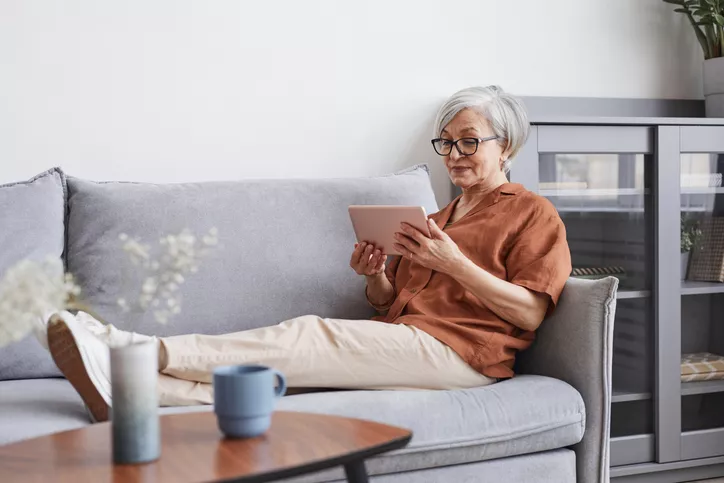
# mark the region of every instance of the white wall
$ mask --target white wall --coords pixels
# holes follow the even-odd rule
[[[519,95],[661,98],[701,98],[701,54],[685,20],[660,0],[365,0],[192,1],[188,0],[4,0],[0,2],[0,182],[24,179],[57,164],[78,177],[166,182],[257,177],[339,177],[382,174],[420,162],[430,162],[439,203],[449,201],[448,179],[428,141],[435,110],[446,96],[465,86],[496,83]]]

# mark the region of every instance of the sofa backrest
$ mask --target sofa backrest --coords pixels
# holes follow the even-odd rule
[[[105,319],[120,328],[161,336],[188,333],[218,334],[272,325],[293,317],[310,314],[326,317],[361,319],[375,315],[364,298],[364,280],[348,266],[355,239],[347,208],[352,204],[398,204],[423,205],[429,214],[438,210],[426,165],[419,165],[393,175],[365,178],[262,180],[169,184],[114,182],[95,182],[68,177],[67,266],[81,285],[83,299]],[[123,232],[153,246],[164,235],[178,233],[185,228],[200,236],[213,227],[218,229],[219,246],[201,262],[198,272],[189,277],[182,287],[182,312],[165,325],[158,324],[151,313],[124,312],[117,302],[119,298],[133,299],[124,288],[130,278],[128,256],[120,248],[119,235]]]
[[[40,261],[50,256],[56,258],[62,256],[64,245],[64,210],[66,195],[66,187],[65,176],[59,168],[53,168],[27,181],[0,185],[0,277],[11,267],[25,258]],[[46,349],[41,346],[35,336],[31,335],[23,339],[0,348],[0,380],[51,377],[58,377],[60,373]]]

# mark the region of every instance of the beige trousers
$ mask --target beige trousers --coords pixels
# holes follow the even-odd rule
[[[411,326],[363,320],[325,319],[316,316],[308,315],[286,321],[274,326],[217,336],[193,334],[160,338],[161,352],[166,354],[159,378],[160,404],[164,406],[210,404],[214,401],[211,383],[213,368],[222,365],[256,363],[274,367],[286,376],[288,387],[295,388],[389,389],[455,389],[485,386],[495,381],[475,371],[449,347],[421,330]]]

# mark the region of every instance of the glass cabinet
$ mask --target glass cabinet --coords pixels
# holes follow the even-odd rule
[[[540,123],[532,127],[531,136],[511,168],[510,179],[547,198],[556,207],[565,225],[573,263],[573,277],[598,278],[611,275],[620,279],[614,328],[611,424],[611,466],[662,463],[724,455],[724,183],[724,125],[671,124],[644,122],[597,125],[590,121],[584,124]]]
[[[724,128],[687,126],[680,129],[679,177],[680,183],[681,282],[680,343],[681,365],[680,383],[681,397],[681,459],[688,459],[724,455],[724,188],[722,184],[724,169]]]

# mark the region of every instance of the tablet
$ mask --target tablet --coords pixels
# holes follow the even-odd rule
[[[372,243],[386,255],[401,255],[393,246],[396,241],[393,236],[397,232],[402,232],[401,223],[405,222],[415,227],[429,237],[430,233],[427,223],[427,217],[424,207],[420,206],[380,205],[351,205],[348,209],[358,243],[364,241]]]

